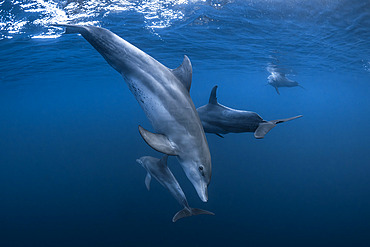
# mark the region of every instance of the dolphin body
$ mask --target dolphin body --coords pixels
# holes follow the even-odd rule
[[[201,122],[189,93],[192,77],[192,68],[189,58],[185,56],[182,64],[177,69],[169,69],[147,54],[110,31],[100,27],[59,24],[54,26],[61,26],[66,28],[65,33],[80,33],[104,58],[112,67],[122,75],[128,86],[150,121],[156,133],[152,133],[139,126],[140,134],[149,146],[156,150],[165,154],[177,156],[179,162],[188,178],[192,183],[202,201],[206,202],[208,198],[207,189],[211,179],[211,158],[209,148]]]
[[[146,169],[147,173],[145,180],[145,184],[148,190],[150,190],[151,177],[153,177],[164,187],[169,191],[172,195],[184,208],[175,214],[172,220],[174,222],[184,217],[188,217],[194,215],[205,214],[214,215],[214,213],[205,210],[194,208],[190,208],[187,201],[186,197],[180,186],[178,182],[168,167],[167,164],[168,155],[165,155],[160,159],[148,156],[144,156],[136,160],[142,167]]]
[[[224,137],[220,134],[235,133],[250,132],[254,132],[254,136],[258,139],[262,139],[268,132],[278,124],[291,120],[302,117],[302,115],[297,116],[289,118],[269,121],[263,120],[257,113],[249,111],[237,110],[224,106],[218,103],[216,95],[217,87],[216,85],[212,90],[210,96],[208,104],[198,108],[197,109],[199,115],[205,132],[208,133],[213,133],[221,137]]]
[[[285,74],[278,72],[273,71],[272,70],[271,75],[268,76],[268,84],[274,87],[277,93],[280,95],[279,89],[277,88],[282,87],[293,87],[298,86],[303,88],[298,82],[288,79]]]

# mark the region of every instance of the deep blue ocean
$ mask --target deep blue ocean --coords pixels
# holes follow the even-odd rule
[[[213,1],[170,0],[142,1],[120,0],[0,0],[0,246],[8,247],[77,246],[163,246],[179,247],[234,246],[313,246],[346,246],[367,247],[370,243],[370,2],[357,0],[225,0]],[[207,204],[201,201],[175,158],[170,156],[168,165],[181,185],[191,206],[213,211],[216,216],[202,215],[182,219],[175,223],[171,222],[173,215],[182,208],[158,182],[152,181],[151,191],[147,191],[144,182],[146,171],[134,160],[145,155],[162,157],[144,142],[137,129],[139,124],[152,131],[150,123],[123,79],[84,38],[76,34],[64,34],[62,29],[50,26],[56,23],[86,24],[107,28],[152,56],[169,68],[175,68],[181,64],[184,54],[190,58],[193,68],[193,78],[190,94],[196,107],[207,104],[211,88],[218,84],[218,100],[222,104],[233,108],[254,111],[267,120],[286,118],[302,114],[302,118],[278,125],[261,140],[255,139],[252,133],[228,134],[224,139],[212,134],[206,134],[212,157],[212,176]],[[271,66],[305,87],[280,88],[280,96],[267,82]]]

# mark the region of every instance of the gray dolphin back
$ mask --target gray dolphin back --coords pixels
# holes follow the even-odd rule
[[[186,208],[185,206],[185,208],[176,213],[173,218],[172,221],[175,222],[180,219],[182,218],[191,216],[196,215],[205,214],[210,215],[214,215],[214,213],[202,209],[194,208]]]

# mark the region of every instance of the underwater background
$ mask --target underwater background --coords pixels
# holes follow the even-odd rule
[[[216,1],[156,0],[152,1],[96,0],[66,1],[28,0],[0,0],[0,246],[310,246],[370,246],[370,2],[357,0],[258,0]],[[155,58],[169,68],[175,68],[181,64],[184,54],[189,57],[193,66],[193,80],[190,94],[196,107],[207,104],[212,86],[218,85],[218,101],[232,108],[255,111],[268,121],[302,114],[303,118],[278,125],[261,140],[256,140],[251,133],[225,135],[224,139],[212,134],[207,134],[212,160],[212,180],[208,190],[209,201],[203,204],[174,157],[169,158],[169,165],[182,187],[191,206],[215,212],[215,216],[202,215],[171,222],[172,217],[181,207],[161,185],[154,180],[149,193],[144,186],[145,170],[134,160],[145,155],[162,157],[143,141],[137,129],[139,124],[150,130],[151,125],[122,78],[87,41],[77,34],[63,34],[63,29],[50,27],[56,23],[96,25],[109,29]],[[280,88],[281,96],[266,82],[271,66],[299,83],[305,88]]]

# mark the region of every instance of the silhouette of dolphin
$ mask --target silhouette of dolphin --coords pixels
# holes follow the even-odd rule
[[[148,190],[150,190],[151,177],[153,177],[164,187],[169,191],[172,195],[184,208],[175,214],[172,220],[174,222],[184,217],[188,217],[194,215],[205,214],[214,215],[214,213],[205,210],[194,208],[190,208],[187,201],[186,197],[178,182],[168,167],[167,164],[168,155],[165,155],[160,159],[148,156],[144,156],[136,160],[140,164],[146,169],[147,173],[145,180],[145,183]]]
[[[140,134],[149,146],[156,150],[165,154],[177,156],[179,162],[188,178],[192,183],[202,201],[206,202],[208,198],[207,189],[211,179],[211,158],[209,148],[201,122],[189,93],[192,77],[192,68],[189,58],[185,56],[182,64],[177,69],[169,69],[147,54],[110,31],[100,27],[59,24],[54,26],[66,27],[66,33],[80,33],[104,58],[112,67],[122,75],[131,91],[149,119],[156,133],[151,133],[139,125]]]
[[[249,111],[238,110],[227,107],[222,105],[218,103],[216,95],[217,87],[216,85],[212,90],[210,96],[208,104],[198,108],[197,109],[199,115],[205,132],[208,133],[213,133],[223,138],[221,134],[234,133],[250,132],[254,132],[255,138],[259,139],[263,138],[268,132],[278,124],[298,118],[303,117],[300,115],[294,117],[269,121],[263,120],[257,113]]]
[[[277,88],[282,87],[293,87],[298,86],[302,88],[303,88],[298,82],[288,79],[284,73],[277,72],[275,71],[271,71],[271,75],[268,76],[268,84],[274,87],[277,93],[280,95],[279,89]]]

